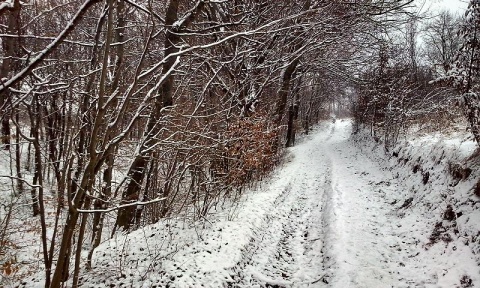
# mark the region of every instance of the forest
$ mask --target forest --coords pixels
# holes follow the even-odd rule
[[[36,273],[44,287],[81,287],[83,273],[96,269],[92,263],[97,246],[117,235],[134,231],[174,218],[193,223],[205,220],[224,204],[240,201],[246,192],[284,163],[299,136],[309,134],[320,121],[352,117],[355,131],[365,130],[389,152],[410,127],[419,126],[431,131],[441,130],[461,116],[474,140],[480,144],[480,2],[471,0],[466,13],[425,11],[426,2],[419,0],[266,0],[250,1],[228,0],[1,0],[0,5],[0,143],[0,275],[0,286],[9,287]]]

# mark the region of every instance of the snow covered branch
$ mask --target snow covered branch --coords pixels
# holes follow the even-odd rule
[[[157,203],[163,201],[164,201],[168,198],[163,197],[161,198],[157,198],[152,200],[146,201],[138,201],[126,204],[120,205],[106,209],[91,209],[87,210],[79,209],[74,209],[79,213],[108,213],[117,210],[129,207],[138,206],[143,206],[152,204]]]

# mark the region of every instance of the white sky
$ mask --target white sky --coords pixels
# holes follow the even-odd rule
[[[424,11],[427,9],[432,12],[436,12],[444,10],[449,10],[456,13],[462,14],[464,13],[468,6],[469,0],[419,0],[417,5],[422,5],[423,1],[425,4],[422,10]]]

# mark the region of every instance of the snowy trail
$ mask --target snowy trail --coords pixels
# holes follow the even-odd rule
[[[347,121],[336,125],[337,131],[331,142],[327,143],[326,150],[331,160],[331,194],[328,214],[329,218],[326,245],[326,258],[333,259],[330,269],[332,277],[331,287],[397,287],[401,278],[398,274],[399,266],[404,265],[401,258],[404,253],[400,244],[401,240],[396,232],[395,226],[399,227],[398,218],[392,212],[392,207],[385,199],[386,193],[394,194],[395,185],[391,184],[393,177],[376,163],[371,161],[347,140],[350,134],[350,130]],[[403,249],[408,249],[407,245],[403,245]]]
[[[96,250],[94,266],[103,268],[87,277],[82,287],[102,287],[108,283],[112,287],[266,287],[288,288],[293,287],[346,288],[429,287],[472,287],[467,285],[458,285],[462,276],[467,275],[479,283],[478,268],[471,251],[461,238],[450,243],[440,242],[432,246],[428,244],[436,220],[417,209],[403,208],[405,183],[399,183],[388,169],[373,159],[371,151],[363,152],[350,139],[351,121],[341,120],[334,123],[326,123],[301,143],[290,149],[292,157],[255,191],[250,191],[236,207],[216,212],[200,229],[180,221],[160,222],[123,236],[119,236],[103,244]],[[131,267],[121,274],[115,272],[124,266]],[[169,238],[175,240],[175,245],[168,245]]]
[[[281,182],[287,187],[286,191],[276,202],[263,226],[259,230],[260,236],[254,241],[252,249],[254,254],[249,262],[243,268],[243,278],[239,286],[250,287],[253,283],[261,285],[266,284],[271,286],[286,287],[312,283],[321,281],[324,274],[322,250],[325,232],[323,205],[327,203],[325,191],[329,189],[329,174],[330,161],[324,152],[318,152],[324,149],[317,144],[326,142],[332,136],[331,132],[316,134],[314,139],[292,149],[294,156],[293,163],[290,163],[281,177]]]
[[[272,210],[265,224],[261,228],[252,252],[251,258],[245,266],[243,278],[235,287],[250,287],[254,284],[264,287],[390,287],[398,282],[397,267],[401,261],[396,251],[400,248],[389,213],[391,209],[382,196],[386,189],[390,189],[391,175],[380,169],[377,164],[362,156],[348,139],[350,135],[350,121],[336,121],[331,130],[315,134],[313,138],[292,149],[295,158],[288,168],[295,167],[293,175],[282,175],[288,178],[288,189]],[[378,175],[383,175],[380,180]]]

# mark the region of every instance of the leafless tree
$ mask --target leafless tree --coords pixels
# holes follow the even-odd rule
[[[6,25],[0,25],[2,39],[0,100],[4,149],[15,144],[17,151],[10,158],[17,161],[15,174],[3,176],[29,188],[35,216],[39,218],[46,287],[59,287],[69,280],[74,288],[81,284],[82,263],[86,262],[87,269],[93,269],[94,250],[104,238],[121,230],[126,232],[176,214],[199,220],[227,199],[238,200],[246,187],[272,170],[281,158],[283,145],[292,146],[299,126],[303,124],[306,131],[332,109],[338,110],[355,81],[366,48],[378,43],[374,34],[395,22],[396,16],[406,14],[405,9],[412,1],[246,1],[171,0],[166,2],[146,0],[76,0],[35,1],[31,6],[15,0],[0,10],[0,16]],[[92,242],[88,256],[81,255],[87,241]],[[47,237],[47,230],[52,231],[53,237]],[[21,170],[22,162],[27,169]]]

